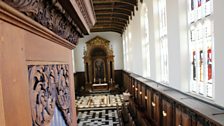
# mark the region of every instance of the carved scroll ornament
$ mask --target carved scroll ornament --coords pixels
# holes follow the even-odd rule
[[[68,65],[52,65],[34,66],[30,65],[32,66],[29,66],[29,76],[30,94],[30,98],[32,113],[33,126],[38,126],[49,125],[53,116],[54,112],[54,109],[56,105],[59,107],[63,114],[66,123],[70,126],[71,124],[71,114],[70,103],[69,82],[68,69]]]
[[[46,27],[58,35],[74,44],[77,44],[78,38],[82,36],[82,32],[81,31],[74,22],[71,18],[65,11],[57,0],[2,0],[5,2],[16,9],[38,22],[42,25]]]

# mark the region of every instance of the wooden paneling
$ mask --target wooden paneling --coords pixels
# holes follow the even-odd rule
[[[181,113],[182,115],[182,126],[188,126],[192,125],[193,126],[191,123],[191,117],[187,114],[183,112]]]
[[[165,126],[173,126],[173,108],[172,104],[165,100],[162,100],[162,111],[161,109],[162,113],[162,125]]]
[[[152,117],[154,118],[152,118],[154,122],[154,123],[156,126],[160,126],[160,119],[161,115],[160,104],[160,95],[156,93],[154,93],[153,96],[153,101],[152,99],[153,103],[152,101],[153,112],[153,116]]]
[[[136,94],[137,92],[137,97],[138,99],[137,100],[139,101],[137,102],[140,107],[141,105],[141,100],[142,102],[140,93],[141,91],[141,83],[139,82],[138,81],[137,86],[138,90],[137,90]]]
[[[146,94],[147,98],[147,114],[146,114],[150,120],[151,118],[152,120],[152,94],[151,89],[147,89],[146,92],[147,90],[147,96]]]
[[[178,105],[177,105],[175,109],[175,125],[177,126],[181,125],[182,126],[197,126],[197,125],[195,121],[191,116],[187,114],[186,109],[185,107]]]
[[[130,91],[133,96],[134,96],[135,86],[134,79],[131,78],[131,90]]]
[[[123,76],[122,72],[123,74],[122,70],[115,70],[115,83],[119,85],[121,87],[123,87],[124,86],[123,81]],[[127,88],[126,87],[126,89],[127,89]]]
[[[180,109],[178,108],[176,108],[175,113],[176,114],[175,117],[175,126],[180,126],[182,123],[182,113]],[[185,126],[184,124],[183,126]]]
[[[26,65],[25,54],[25,47],[24,42],[25,38],[24,37],[26,33],[25,31],[8,23],[1,21],[1,29],[5,29],[0,31],[1,37],[1,53],[2,57],[0,63],[1,61],[3,67],[1,67],[2,71],[2,88],[4,104],[5,120],[5,124],[8,126],[14,126],[18,125],[21,126],[25,126],[32,125],[31,114],[31,110],[29,102],[28,77],[28,69]]]
[[[2,75],[2,68],[1,70],[2,66],[1,64],[3,63],[1,63],[2,59],[2,54],[1,56],[2,52],[1,53],[2,49],[1,48],[2,46],[0,41],[0,113],[1,111],[0,116],[0,121],[2,126],[5,126],[5,119],[4,108],[3,104],[4,104],[3,98],[2,85],[2,80],[1,77],[2,79],[1,73]],[[1,20],[0,23],[1,25]]]
[[[76,91],[80,91],[81,87],[83,86],[84,89],[85,87],[85,73],[83,72],[78,72],[74,73],[74,84],[75,82]]]
[[[74,74],[74,81],[76,89],[76,91],[80,91],[82,85],[85,89],[85,73],[83,72],[77,72],[75,73]],[[115,70],[115,82],[117,85],[118,83],[120,87],[123,87],[124,83],[123,85],[123,75],[121,70]],[[125,87],[125,89],[129,89],[127,88]]]
[[[146,109],[146,102],[145,98],[146,94],[146,89],[144,85],[142,87],[142,103],[141,103],[143,108],[144,108],[145,111]]]
[[[142,111],[141,115],[142,114],[150,121],[153,126],[206,126],[204,125],[213,126],[219,126],[224,125],[223,119],[224,117],[223,113],[224,109],[221,108],[214,105],[211,105],[188,95],[177,91],[176,90],[144,78],[134,74],[129,74],[124,71],[124,85],[128,86],[131,93],[134,98],[134,104],[141,107],[142,104],[146,111]],[[217,116],[216,114],[214,117],[214,113],[222,113]],[[140,91],[142,91],[142,95],[139,94]],[[129,84],[127,80],[131,81]],[[135,91],[137,87],[138,91]],[[199,108],[202,111],[198,111]],[[147,96],[147,99],[144,97]],[[132,87],[134,84],[134,88]],[[198,108],[196,109],[193,108]]]
[[[132,85],[132,83],[131,79],[133,78],[129,78],[129,75],[125,72],[123,71],[122,75],[123,75],[122,81],[123,81],[124,88],[127,89],[128,89],[128,86],[129,88],[131,83]],[[128,91],[131,92],[131,91],[132,90]]]
[[[53,62],[62,63],[69,62],[69,59],[71,55],[71,50],[67,49],[66,47],[60,46],[54,43],[39,36],[38,36],[31,34],[33,33],[25,32],[23,36],[25,41],[25,48],[24,48],[26,60],[29,61],[44,62]],[[62,52],[64,53],[59,53]]]

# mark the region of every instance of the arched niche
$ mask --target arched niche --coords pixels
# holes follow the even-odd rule
[[[86,90],[92,89],[92,85],[95,84],[99,84],[104,83],[108,84],[108,89],[112,88],[114,84],[114,57],[112,48],[110,48],[110,42],[102,37],[96,36],[96,37],[86,42],[86,48],[84,51],[84,56],[85,74],[85,80],[86,84],[85,86]]]

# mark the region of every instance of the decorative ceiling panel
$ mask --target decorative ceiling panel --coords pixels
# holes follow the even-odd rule
[[[138,0],[92,0],[93,6],[95,12],[96,18],[96,24],[91,28],[91,32],[105,32],[109,31],[116,32],[122,34],[130,20],[134,14],[135,9],[137,9],[138,4]]]

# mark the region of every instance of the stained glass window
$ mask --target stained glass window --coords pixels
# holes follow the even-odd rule
[[[213,36],[213,20],[211,15],[213,14],[213,0],[189,0],[189,43],[190,49],[191,71],[191,79],[190,90],[195,93],[206,97],[213,98],[214,91],[213,93],[214,84],[213,80],[214,76],[214,66],[213,64],[214,60],[214,56],[213,52],[214,48],[213,46],[214,42]]]
[[[166,0],[159,0],[159,5],[158,3],[159,7],[158,6],[159,10],[159,25],[160,37],[159,41],[160,51],[160,62],[161,62],[160,64],[161,68],[160,66],[161,72],[161,82],[167,84],[169,80],[168,67],[168,49],[167,32],[167,22],[166,5]]]
[[[190,0],[190,4],[189,9],[190,10],[189,15],[189,21],[190,23],[195,22],[200,19],[205,17],[211,14],[212,14],[213,8],[213,0]]]

